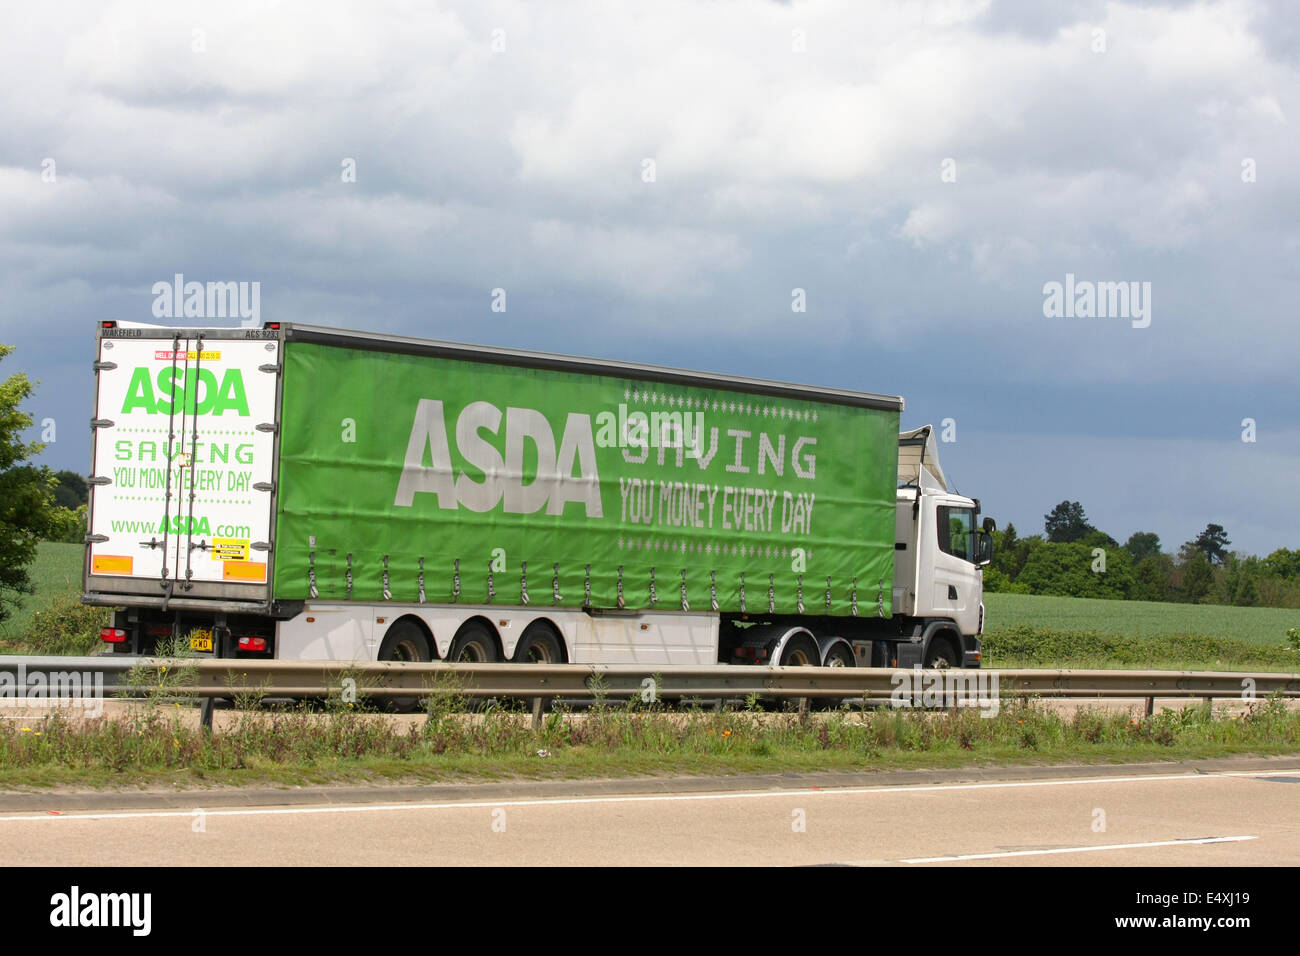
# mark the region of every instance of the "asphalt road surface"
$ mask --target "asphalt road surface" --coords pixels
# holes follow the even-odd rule
[[[290,800],[259,793],[159,797],[158,809],[147,809],[148,796],[88,798],[93,809],[59,809],[59,795],[25,797],[27,809],[0,812],[0,863],[7,865],[554,865],[693,865],[1092,866],[1247,866],[1300,864],[1300,760],[1210,765],[1136,769],[966,771],[929,774],[858,775],[851,786],[779,786],[769,778],[753,781],[693,780],[668,792],[651,792],[663,783],[629,782],[571,786],[569,795],[555,795],[555,784],[299,794]]]

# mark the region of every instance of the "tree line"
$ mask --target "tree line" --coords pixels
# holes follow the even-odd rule
[[[1045,534],[1020,537],[1012,523],[994,534],[994,559],[984,574],[985,590],[999,592],[1245,606],[1300,607],[1300,550],[1279,549],[1262,558],[1229,550],[1231,542],[1223,526],[1212,523],[1173,552],[1166,552],[1155,532],[1134,532],[1123,545],[1091,524],[1080,502],[1063,501],[1044,517]]]

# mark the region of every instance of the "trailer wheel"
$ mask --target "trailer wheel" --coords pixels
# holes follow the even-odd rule
[[[556,664],[564,661],[561,638],[552,626],[543,620],[528,628],[517,645],[512,659],[514,663]]]
[[[485,663],[498,663],[499,657],[495,640],[489,629],[479,622],[470,622],[464,626],[454,640],[446,660],[452,662]]]
[[[430,661],[433,657],[429,641],[418,623],[410,619],[399,621],[389,628],[382,643],[378,656],[378,661],[419,662]],[[419,709],[420,699],[415,697],[386,698],[384,702],[384,710],[402,713],[409,713]]]
[[[855,666],[855,659],[850,649],[842,643],[838,643],[829,650],[824,666],[833,667],[851,667]]]
[[[424,662],[432,659],[429,644],[419,625],[409,620],[398,622],[388,629],[378,655],[378,661]]]
[[[959,660],[951,641],[946,638],[935,638],[931,642],[925,658],[925,668],[946,669],[959,667]]]
[[[782,653],[780,666],[820,666],[820,655],[814,642],[807,636],[801,635],[793,638],[787,643]]]

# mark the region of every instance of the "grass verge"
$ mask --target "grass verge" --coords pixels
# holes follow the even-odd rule
[[[1106,763],[1300,753],[1300,711],[1289,711],[1281,700],[1261,700],[1235,716],[1203,704],[1142,717],[1088,709],[1063,716],[1032,701],[1006,701],[994,717],[982,717],[977,709],[942,711],[879,710],[808,715],[597,708],[583,715],[552,712],[535,731],[525,715],[494,710],[475,715],[456,713],[458,703],[451,694],[432,698],[427,719],[406,725],[338,706],[324,713],[304,709],[236,714],[231,724],[213,733],[197,728],[176,706],[144,705],[122,718],[73,721],[58,715],[33,721],[0,721],[0,787],[13,790],[56,786],[113,787],[312,784],[386,782],[479,782],[488,780],[860,770],[1012,764]]]

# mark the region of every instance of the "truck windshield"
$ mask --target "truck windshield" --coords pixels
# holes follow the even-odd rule
[[[940,549],[946,553],[970,562],[975,563],[975,509],[939,505],[937,509],[937,526]]]

